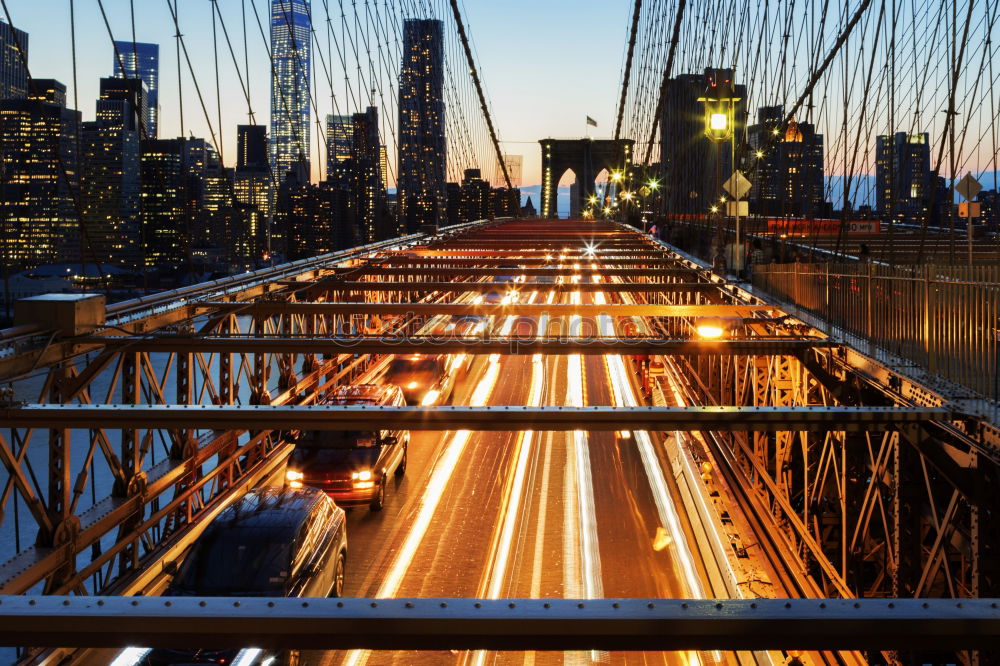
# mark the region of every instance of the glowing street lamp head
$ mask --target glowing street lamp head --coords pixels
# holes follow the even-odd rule
[[[614,182],[618,182],[622,180],[622,176],[621,172],[616,172],[611,173],[611,177]]]
[[[713,214],[718,212],[719,210],[719,208],[718,207],[713,205],[710,209],[710,212],[713,213]]]
[[[758,151],[760,150],[756,151],[756,157],[758,158],[762,158],[764,155],[763,151]]]
[[[655,191],[658,187],[659,185],[658,181],[654,180],[651,179],[648,184],[648,186],[650,189]]]
[[[723,132],[727,131],[728,125],[728,118],[726,114],[722,113],[714,113],[710,114],[709,127],[710,130]]]
[[[633,193],[631,192],[624,192],[622,195],[623,198],[627,200],[631,200],[633,197]]]

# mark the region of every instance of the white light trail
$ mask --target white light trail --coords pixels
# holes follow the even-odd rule
[[[695,566],[695,562],[682,527],[679,514],[667,487],[662,469],[651,439],[647,431],[633,431],[643,464],[658,511],[661,524],[666,527],[673,541],[681,565],[688,594],[693,598],[704,598],[704,590]],[[630,384],[622,355],[605,355],[605,361],[611,382],[613,399],[617,407],[638,407],[639,403]],[[612,331],[613,325],[609,316],[601,315],[599,326],[603,334],[607,331]],[[600,305],[606,303],[604,292],[597,292],[594,300]]]
[[[472,433],[468,430],[456,431],[442,456],[436,463],[428,483],[420,500],[418,513],[403,544],[397,554],[389,571],[376,593],[375,598],[391,598],[397,594],[403,578],[410,567],[453,474]],[[478,407],[485,406],[499,376],[501,358],[499,354],[489,356],[488,368],[474,390],[469,405]],[[369,650],[351,650],[344,659],[344,666],[355,666],[366,662]],[[504,327],[508,332],[513,323],[513,317],[507,317]]]

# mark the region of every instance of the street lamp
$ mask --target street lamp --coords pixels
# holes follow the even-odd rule
[[[735,153],[735,105],[742,99],[737,97],[733,84],[735,71],[717,69],[711,71],[708,77],[708,85],[703,96],[698,100],[704,104],[705,120],[705,135],[717,145],[717,156],[716,165],[718,190],[722,190],[721,167],[721,159],[722,143],[732,139],[732,167],[735,173],[736,166]],[[739,212],[739,197],[736,192],[733,206],[735,215],[735,247],[733,267],[738,273],[742,268],[742,253]],[[720,230],[722,223],[720,218]]]

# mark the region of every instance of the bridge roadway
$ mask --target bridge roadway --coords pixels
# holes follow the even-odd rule
[[[656,501],[635,441],[610,432],[455,432],[441,433],[413,432],[406,477],[394,481],[385,510],[376,513],[354,508],[347,518],[351,548],[346,596],[369,597],[587,598],[663,597],[686,598],[692,596],[674,547],[656,551],[653,546],[659,522]],[[479,356],[455,390],[454,404],[527,405],[613,405],[612,382],[604,356]],[[606,654],[378,652],[303,654],[309,664],[432,664],[583,663],[610,658]],[[673,664],[697,663],[697,655],[665,653],[613,654],[612,663]],[[680,505],[680,498],[669,474],[661,474],[657,482],[671,489],[671,498]],[[671,469],[661,447],[660,469]]]

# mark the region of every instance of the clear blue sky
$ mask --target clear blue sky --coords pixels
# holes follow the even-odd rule
[[[524,154],[524,185],[540,182],[538,139],[548,136],[578,136],[584,133],[587,114],[599,122],[593,136],[611,135],[620,81],[620,70],[631,1],[597,2],[593,0],[505,0],[501,2],[469,0],[463,10],[491,100],[496,123],[507,153]],[[15,25],[30,32],[30,66],[34,77],[59,79],[68,86],[71,106],[73,102],[69,9],[70,0],[7,0]],[[177,96],[177,70],[172,20],[165,0],[136,0],[136,40],[161,43],[160,137],[176,136],[180,130]],[[112,73],[113,51],[96,0],[76,0],[79,104],[85,120],[93,118],[100,77]],[[180,0],[180,23],[208,110],[215,124],[216,108],[209,0]],[[235,152],[235,124],[247,122],[247,105],[220,33],[220,61],[222,96],[222,145],[226,163],[232,163]],[[267,122],[269,108],[268,67],[262,40],[248,8],[252,105],[261,124]],[[208,138],[207,126],[184,64],[185,131]],[[128,0],[103,0],[115,39],[131,39]],[[242,61],[241,0],[218,0],[239,57]],[[255,3],[267,31],[268,0],[245,0]],[[320,94],[320,114],[329,112],[330,102]],[[322,7],[322,0],[313,0],[314,22]]]

